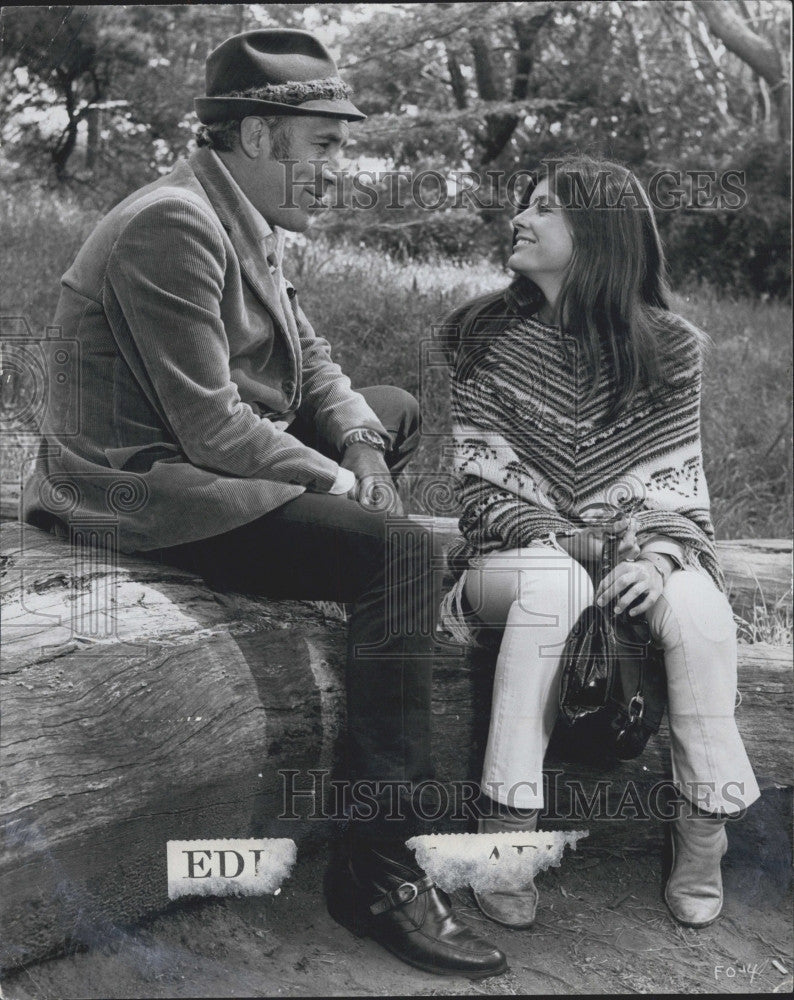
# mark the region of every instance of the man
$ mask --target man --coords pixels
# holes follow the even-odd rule
[[[130,195],[100,222],[65,275],[55,323],[80,349],[79,420],[65,420],[69,394],[54,383],[55,403],[36,471],[24,490],[27,521],[116,515],[120,548],[195,569],[216,585],[277,597],[353,601],[347,669],[349,779],[406,786],[429,777],[431,663],[436,596],[424,532],[391,524],[387,546],[387,510],[400,511],[392,483],[418,442],[418,407],[406,393],[387,386],[355,393],[298,306],[295,292],[282,275],[278,229],[302,232],[335,178],[350,121],[363,120],[326,49],[308,32],[260,29],[228,38],[207,60],[207,96],[196,100],[200,148],[168,176]],[[488,976],[506,969],[505,956],[453,917],[448,900],[417,867],[403,841],[417,829],[408,821],[387,821],[384,798],[379,816],[369,824],[352,814],[348,856],[331,874],[327,888],[332,915],[358,932],[370,934],[402,959],[429,972]],[[80,430],[69,437],[58,429],[66,425]]]

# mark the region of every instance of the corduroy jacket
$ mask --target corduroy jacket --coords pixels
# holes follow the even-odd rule
[[[278,424],[298,413],[314,422],[323,438],[338,447],[349,430],[364,426],[385,434],[378,418],[331,359],[329,344],[315,334],[272,252],[275,237],[215,154],[204,147],[179,163],[169,175],[130,195],[99,223],[64,276],[54,325],[60,329],[60,358],[70,361],[51,378],[37,466],[23,489],[23,518],[44,525],[53,515],[69,523],[114,523],[121,551],[149,550],[217,535],[263,515],[308,490],[326,492],[335,482],[338,464],[301,443]]]

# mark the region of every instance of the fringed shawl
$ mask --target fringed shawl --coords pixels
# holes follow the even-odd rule
[[[663,535],[682,545],[687,565],[705,570],[722,590],[725,586],[715,551],[707,487],[703,471],[699,429],[701,370],[700,346],[692,326],[675,314],[655,309],[666,362],[665,384],[653,393],[642,387],[618,418],[606,423],[616,377],[605,359],[595,395],[587,399],[591,378],[576,343],[557,329],[517,313],[502,333],[471,337],[467,343],[446,344],[452,369],[451,395],[458,498],[464,509],[459,524],[465,540],[452,555],[452,565],[462,569],[472,556],[569,535],[581,528],[588,514],[604,503],[634,514],[640,544],[651,535]]]

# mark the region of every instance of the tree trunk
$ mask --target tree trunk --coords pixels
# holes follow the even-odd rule
[[[450,84],[455,101],[456,107],[460,110],[465,110],[468,105],[467,91],[466,84],[460,65],[458,58],[454,52],[447,50],[447,65],[450,76]]]
[[[266,601],[242,595],[215,593],[190,573],[141,559],[89,556],[39,530],[14,523],[2,525],[4,625],[2,760],[5,789],[1,810],[7,845],[0,866],[0,892],[6,924],[0,960],[6,967],[41,958],[66,943],[98,944],[116,927],[167,906],[165,852],[167,840],[252,836],[307,838],[332,835],[333,825],[313,815],[315,799],[298,796],[293,819],[283,819],[285,788],[306,791],[337,769],[344,723],[345,627],[311,603]],[[630,843],[634,850],[659,847],[660,822],[625,822],[633,813],[622,806],[627,789],[651,810],[659,783],[668,776],[668,737],[664,728],[638,761],[605,765],[548,759],[547,827],[589,826],[593,847]],[[479,775],[487,735],[493,656],[454,648],[434,665],[433,746],[438,774],[448,782],[470,782]],[[758,645],[741,647],[738,722],[762,785],[791,785],[791,650]],[[434,521],[436,555],[441,557],[455,529],[450,518]],[[589,799],[605,780],[595,815],[582,817],[582,793]],[[753,557],[737,542],[734,578]],[[772,549],[761,545],[761,554],[772,563]],[[460,796],[464,786],[446,786]]]
[[[532,50],[539,31],[553,15],[553,8],[547,7],[527,18],[516,16],[511,21],[517,44],[515,70],[509,98],[514,101],[522,100],[527,96],[534,62]],[[499,87],[489,44],[482,32],[474,32],[470,41],[474,62],[475,76],[479,97],[485,101],[507,100],[507,96]],[[511,114],[492,114],[486,116],[486,131],[480,162],[484,166],[496,160],[508,144],[518,123],[518,116]]]
[[[93,172],[95,170],[98,159],[101,142],[102,118],[102,109],[94,106],[86,108],[87,133],[86,156],[86,169]]]
[[[772,43],[754,32],[738,17],[727,3],[709,0],[695,4],[695,9],[704,20],[713,34],[722,41],[726,48],[749,66],[768,84],[777,112],[778,133],[783,140],[790,138],[790,119],[791,115],[790,84],[786,79],[780,54]]]
[[[72,79],[63,73],[58,71],[58,80],[64,96],[64,103],[68,118],[66,126],[51,152],[51,156],[57,180],[61,183],[68,179],[66,165],[76,145],[79,119],[75,112],[75,105]]]
[[[489,43],[482,31],[476,31],[471,33],[470,42],[474,63],[475,78],[479,97],[484,101],[497,101],[503,96],[499,91],[493,66],[492,56]]]

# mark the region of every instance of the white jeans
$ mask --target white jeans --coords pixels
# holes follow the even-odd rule
[[[467,600],[484,624],[505,626],[495,671],[491,722],[482,778],[482,790],[502,803],[524,809],[543,807],[542,767],[545,752],[557,716],[562,647],[569,631],[584,607],[592,601],[593,587],[586,570],[567,554],[546,545],[534,545],[524,549],[494,552],[475,561],[466,573],[465,592]],[[757,799],[760,793],[734,719],[737,672],[735,625],[729,603],[706,574],[691,569],[672,572],[662,594],[647,616],[654,640],[663,647],[668,681],[668,707],[673,779],[686,798],[708,811],[736,814]]]

